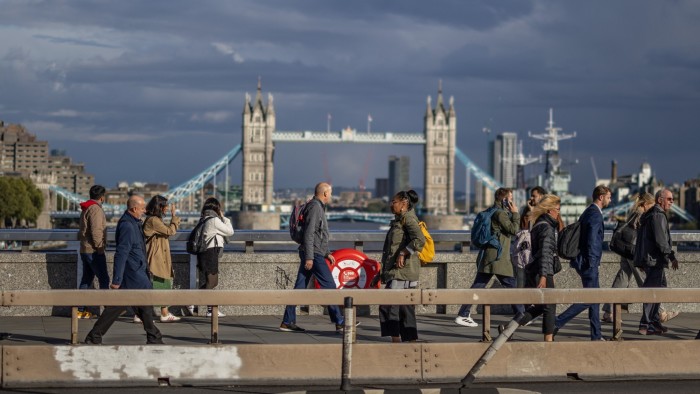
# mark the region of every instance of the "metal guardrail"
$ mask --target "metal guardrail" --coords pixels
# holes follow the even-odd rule
[[[490,342],[490,305],[527,304],[598,303],[610,303],[614,305],[613,339],[622,339],[620,304],[645,302],[654,303],[676,302],[681,303],[697,303],[700,299],[700,288],[633,288],[629,289],[453,289],[377,290],[208,290],[90,290],[90,297],[85,297],[85,290],[10,290],[1,292],[2,307],[29,306],[72,306],[76,305],[93,306],[147,305],[294,305],[343,305],[347,296],[352,298],[353,308],[359,305],[451,305],[467,303],[484,305],[482,340]],[[77,307],[72,307],[71,342],[77,343],[78,324]],[[218,343],[218,306],[212,313],[212,343]]]
[[[36,230],[32,229],[24,230],[11,229],[13,230],[0,230],[0,241],[14,241],[22,243],[22,251],[28,251],[31,242],[44,241],[78,241],[78,234],[76,230]],[[255,243],[257,242],[287,244],[294,244],[286,230],[236,230],[233,236],[229,239],[231,243],[243,243],[246,247],[246,252],[253,252]],[[330,242],[353,242],[356,249],[362,250],[367,243],[383,243],[386,235],[386,231],[372,230],[353,230],[349,231],[330,231]],[[456,243],[461,245],[461,252],[468,252],[470,245],[470,232],[462,230],[430,230],[431,235],[436,243]],[[672,242],[676,245],[679,243],[696,242],[700,243],[700,231],[671,231]],[[170,237],[171,242],[185,242],[191,231],[179,231],[174,235]],[[114,242],[115,231],[107,231],[108,241]],[[607,231],[604,236],[604,241],[609,242],[613,232]]]

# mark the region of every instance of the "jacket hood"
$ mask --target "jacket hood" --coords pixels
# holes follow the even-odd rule
[[[87,210],[90,206],[95,205],[99,205],[99,203],[97,201],[93,200],[89,200],[79,204],[83,212]]]

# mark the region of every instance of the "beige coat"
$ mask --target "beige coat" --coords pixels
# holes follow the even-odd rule
[[[156,216],[149,216],[145,221],[143,227],[143,231],[146,241],[146,251],[149,267],[149,271],[155,276],[166,279],[173,279],[173,273],[172,262],[169,242],[168,238],[176,233],[180,223],[180,218],[176,216],[172,217],[169,225],[165,224],[162,219]]]
[[[96,251],[101,254],[105,254],[106,238],[106,218],[102,207],[98,204],[93,204],[81,213],[79,234],[80,248],[80,253],[86,253],[91,254]]]

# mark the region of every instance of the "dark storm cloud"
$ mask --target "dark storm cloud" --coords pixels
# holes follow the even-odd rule
[[[545,127],[548,107],[555,107],[555,121],[568,132],[578,131],[577,139],[561,144],[567,155],[581,160],[573,169],[575,191],[587,190],[593,179],[588,157],[596,158],[599,174],[618,156],[621,168],[636,169],[642,160],[649,160],[659,176],[675,182],[697,174],[699,169],[677,166],[677,159],[694,157],[689,144],[678,144],[695,134],[700,85],[699,2],[614,1],[572,2],[540,1],[368,1],[175,1],[122,1],[2,1],[4,25],[0,27],[0,90],[12,93],[12,100],[0,99],[0,118],[7,122],[29,124],[33,132],[82,161],[105,184],[121,179],[165,180],[176,185],[207,167],[240,141],[241,112],[246,91],[255,96],[257,77],[262,76],[263,94],[274,93],[278,130],[325,129],[328,112],[334,129],[349,125],[365,132],[368,113],[372,113],[374,130],[421,131],[427,94],[436,102],[437,80],[443,79],[445,99],[454,94],[458,118],[457,145],[480,166],[486,167],[486,127],[499,131],[539,132]],[[325,175],[321,155],[332,158],[326,165],[338,184],[356,185],[362,170],[351,163],[372,159],[370,178],[385,176],[387,154],[412,154],[412,184],[422,184],[420,148],[390,147],[280,145],[277,153],[276,186],[288,186],[291,177],[286,172],[295,155],[313,158],[301,166],[311,179],[290,181],[311,184]],[[157,165],[138,161],[153,149],[169,152]],[[526,141],[526,153],[541,154],[540,144]],[[129,151],[131,160],[121,160],[121,151]]]
[[[62,44],[73,44],[78,45],[91,46],[105,48],[120,48],[114,45],[110,45],[98,42],[89,40],[83,40],[51,36],[38,34],[33,36],[35,38],[46,40],[53,43]]]

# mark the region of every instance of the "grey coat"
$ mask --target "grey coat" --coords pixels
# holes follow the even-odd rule
[[[637,239],[635,247],[634,265],[638,267],[651,267],[656,266],[667,267],[672,260],[676,260],[672,248],[670,231],[667,218],[665,212],[657,205],[655,205],[642,215],[639,228],[637,230]]]
[[[304,225],[304,234],[303,241],[299,248],[305,255],[305,259],[313,259],[313,254],[319,254],[325,257],[329,254],[329,246],[328,248],[329,234],[328,225],[325,213],[326,207],[315,195],[312,200],[307,205],[305,210]]]

